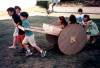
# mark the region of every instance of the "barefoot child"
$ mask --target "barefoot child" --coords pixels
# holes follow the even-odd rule
[[[42,49],[36,45],[36,42],[34,38],[34,33],[33,32],[29,30],[24,30],[26,29],[30,29],[30,24],[27,18],[28,18],[28,13],[26,12],[21,12],[20,15],[20,17],[22,21],[22,26],[18,25],[18,29],[19,28],[24,31],[25,31],[25,37],[22,43],[24,45],[25,45],[27,51],[26,52],[26,56],[32,55],[32,53],[29,48],[28,46],[28,42],[32,47],[36,48],[36,50],[37,50],[41,53],[41,57],[44,57],[46,53],[47,52],[42,50],[44,49]]]
[[[14,21],[15,29],[13,36],[13,45],[8,48],[16,48],[16,46],[17,40],[20,45],[22,49],[23,50],[24,50],[24,46],[22,45],[22,41],[24,37],[24,31],[21,30],[16,27],[17,24],[21,25],[22,23],[20,18],[16,13],[15,9],[12,7],[11,7],[7,9],[8,15],[12,17],[13,21]]]

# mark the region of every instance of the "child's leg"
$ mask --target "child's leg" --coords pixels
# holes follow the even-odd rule
[[[13,45],[15,48],[16,42],[16,37],[13,37]]]
[[[90,35],[87,35],[87,41],[90,41]]]
[[[87,41],[90,41],[91,33],[90,32],[86,32],[87,36]]]
[[[34,35],[28,37],[30,38],[27,40],[29,40],[29,44],[33,47],[37,49],[35,50],[38,50],[38,52],[42,53],[43,50],[39,47],[37,46],[34,38]]]
[[[91,42],[93,45],[96,41],[96,36],[91,36]]]
[[[14,36],[13,37],[13,42],[12,46],[8,47],[11,48],[16,48],[16,38],[18,37]]]
[[[28,56],[32,55],[32,53],[29,48],[28,45],[24,43],[23,45],[25,45],[26,52],[26,56]]]
[[[22,45],[23,43],[25,50],[26,48],[26,56],[32,55],[32,54],[29,47],[28,46],[28,37],[25,36],[25,37],[22,42]]]
[[[23,38],[24,40],[25,35],[18,35],[18,43],[21,49],[18,51],[21,53],[25,53],[26,51],[25,45],[22,44]]]
[[[8,48],[16,48],[17,39],[18,33],[18,28],[16,26],[13,34],[13,45]]]
[[[28,40],[29,40],[29,44],[33,47],[37,49],[35,50],[39,50],[37,51],[41,53],[41,57],[44,57],[46,55],[46,51],[45,51],[36,45],[35,38],[34,40],[34,35],[33,35],[31,36],[30,36]]]
[[[26,47],[22,44],[23,38],[24,40],[25,35],[19,35],[19,44],[21,48],[25,48]]]

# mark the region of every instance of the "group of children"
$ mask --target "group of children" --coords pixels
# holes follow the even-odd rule
[[[93,43],[95,43],[96,39],[96,38],[99,34],[99,30],[97,24],[91,19],[89,15],[85,14],[83,14],[83,10],[81,9],[82,8],[78,9],[78,12],[80,15],[76,17],[78,23],[80,24],[85,28],[87,36],[87,41]]]
[[[37,52],[40,52],[42,58],[43,57],[46,55],[46,51],[42,49],[38,46],[37,47],[36,42],[34,38],[34,33],[31,31],[26,29],[30,29],[30,24],[27,18],[29,17],[27,16],[29,16],[27,12],[21,12],[20,13],[21,9],[19,6],[15,6],[15,8],[11,7],[10,6],[7,10],[9,16],[11,16],[14,22],[15,30],[13,36],[13,45],[8,48],[16,48],[16,43],[17,43],[21,46],[22,50],[22,52],[25,52],[26,54],[26,56],[28,56],[32,55],[32,52],[30,51],[29,44],[34,48],[39,51]]]
[[[15,8],[11,7],[10,6],[7,10],[9,16],[11,16],[14,22],[15,30],[13,36],[13,45],[8,48],[16,48],[16,43],[17,43],[21,46],[22,50],[22,52],[25,52],[26,54],[26,56],[28,56],[32,55],[32,51],[31,53],[29,46],[30,44],[34,49],[35,47],[37,51],[40,52],[40,53],[43,58],[46,54],[46,51],[42,49],[38,46],[37,47],[36,42],[34,37],[34,33],[30,30],[29,31],[30,27],[30,23],[27,18],[29,17],[27,16],[29,16],[27,12],[21,12],[20,13],[21,9],[19,6],[15,6]],[[68,25],[69,24],[79,24],[83,26],[86,31],[87,37],[87,41],[90,41],[92,39],[93,44],[95,41],[95,35],[96,37],[99,33],[98,27],[97,27],[96,23],[91,20],[89,15],[87,15],[83,14],[83,10],[80,8],[78,11],[79,15],[78,16],[72,15],[70,15],[68,22],[66,20],[64,16],[61,16],[59,17],[57,23],[56,21],[56,26],[62,29]]]
[[[78,16],[72,15],[71,14],[68,20],[68,21],[67,23],[65,17],[61,16],[59,17],[57,23],[59,23],[55,25],[62,29],[68,25],[69,24],[78,24],[83,25],[81,26],[85,29],[87,37],[87,41],[93,43],[95,43],[96,39],[96,38],[99,34],[99,30],[97,24],[91,19],[89,15],[83,13],[83,11],[80,7],[78,10],[78,14],[80,14]]]

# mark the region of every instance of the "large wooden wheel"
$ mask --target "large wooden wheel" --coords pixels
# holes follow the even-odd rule
[[[58,39],[58,44],[59,48],[61,51],[63,53],[67,55],[70,55],[75,54],[81,51],[85,45],[86,41],[86,34],[84,29],[81,25],[77,24],[69,24],[68,26],[63,29]]]

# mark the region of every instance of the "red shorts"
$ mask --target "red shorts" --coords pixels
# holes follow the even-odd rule
[[[16,42],[18,43],[22,43],[23,39],[24,39],[25,35],[20,35],[16,36]]]

